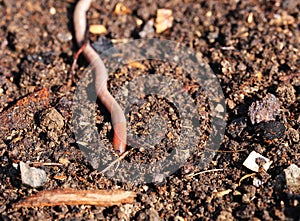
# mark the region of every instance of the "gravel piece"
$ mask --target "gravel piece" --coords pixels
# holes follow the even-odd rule
[[[259,172],[260,167],[263,167],[266,172],[272,163],[269,159],[254,151],[252,151],[247,158],[243,163],[244,166],[251,170],[255,172]]]
[[[298,192],[296,193],[300,194],[300,169],[297,165],[293,164],[292,163],[289,167],[284,170],[286,181],[287,186],[293,191]]]
[[[266,141],[271,140],[283,138],[285,134],[285,126],[283,123],[275,121],[271,121],[267,122],[262,122],[256,125],[255,126],[255,131],[258,137],[261,138]]]
[[[44,185],[44,184],[47,180],[46,172],[43,170],[36,168],[33,167],[29,167],[26,163],[20,162],[20,167],[22,183],[30,186],[34,188],[40,187]]]
[[[274,95],[269,93],[261,100],[263,101],[257,101],[252,103],[249,109],[248,114],[250,118],[252,124],[263,122],[267,122],[273,120],[275,120],[276,116],[280,113],[279,108],[280,110],[280,106],[278,98]]]
[[[66,33],[59,32],[57,35],[58,40],[63,43],[67,42],[72,40],[72,34],[70,32],[66,32]]]
[[[148,21],[147,22],[143,28],[143,29],[140,33],[139,31],[139,35],[142,39],[143,38],[147,37],[150,38],[154,36],[155,29],[154,31],[154,21],[155,20],[151,19]]]
[[[46,131],[49,130],[53,130],[62,129],[64,125],[64,119],[58,111],[54,108],[50,108],[48,109],[47,109],[40,114],[40,125],[42,129]]]
[[[168,9],[158,9],[157,11],[155,23],[156,32],[159,33],[163,32],[169,28],[171,28],[173,24],[173,19],[174,21],[172,10]]]

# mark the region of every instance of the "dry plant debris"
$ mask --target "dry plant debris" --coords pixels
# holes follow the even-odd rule
[[[47,206],[70,205],[83,205],[81,204],[100,206],[108,206],[119,205],[125,203],[133,203],[137,193],[131,191],[115,190],[117,191],[97,190],[86,190],[64,189],[57,189],[55,190],[48,190],[42,191],[34,195],[24,199],[13,205],[16,207],[42,207]]]

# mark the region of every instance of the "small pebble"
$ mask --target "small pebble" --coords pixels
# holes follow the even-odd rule
[[[249,116],[252,124],[263,122],[267,122],[270,121],[275,120],[276,116],[280,113],[280,106],[279,99],[274,95],[269,93],[260,101],[253,102],[249,108],[248,113]]]
[[[123,4],[119,2],[119,3],[116,4],[114,11],[115,14],[122,15],[131,14],[132,12],[130,9]]]
[[[107,32],[107,30],[105,26],[103,25],[90,25],[89,32],[90,30],[90,33],[99,35],[102,34],[106,34]]]
[[[224,107],[220,104],[218,104],[215,109],[217,112],[222,113],[225,111]]]
[[[263,183],[262,180],[258,179],[259,178],[254,177],[253,182],[253,186],[258,187],[256,188],[260,187]]]
[[[141,38],[152,37],[154,36],[154,31],[155,33],[154,27],[154,23],[153,19],[151,19],[148,21],[147,22],[143,28],[144,29],[140,32],[139,33],[139,34]]]
[[[157,11],[155,23],[156,32],[159,33],[163,32],[169,28],[172,27],[174,18],[173,18],[172,14],[172,10],[168,9],[158,9]]]
[[[72,34],[69,32],[63,32],[65,33],[59,32],[57,35],[58,40],[62,43],[64,43],[72,40]]]
[[[265,171],[267,171],[272,163],[269,159],[254,151],[252,151],[243,163],[243,167],[244,166],[251,170],[255,172],[258,172],[260,167],[261,166],[263,167]],[[265,162],[261,163],[262,165],[259,165],[258,161],[263,161]]]
[[[276,91],[277,95],[282,102],[288,106],[292,104],[296,101],[296,91],[292,85],[290,84],[284,84],[279,86]]]
[[[162,174],[156,174],[155,173],[153,182],[161,183],[163,181],[164,177],[164,175]]]
[[[46,172],[43,170],[37,168],[31,167],[30,167],[26,164],[22,162],[20,162],[20,167],[22,183],[30,186],[34,188],[43,186],[43,185],[47,180]]]
[[[289,167],[284,170],[286,182],[287,186],[293,191],[300,193],[300,169],[297,165],[293,164],[292,163]]]
[[[45,129],[46,130],[57,129],[61,129],[64,125],[64,119],[58,111],[54,108],[50,108],[42,112],[40,116],[41,122],[41,127]]]
[[[256,125],[255,126],[255,130],[258,136],[259,137],[263,138],[265,141],[283,138],[285,134],[285,127],[283,123],[275,121],[271,121],[267,122],[262,122]]]
[[[249,14],[247,18],[247,21],[250,25],[253,21],[253,13],[252,12],[250,13]]]
[[[242,63],[239,63],[237,67],[239,71],[246,71],[247,67],[247,66]]]
[[[143,24],[143,20],[140,19],[136,17],[135,19],[137,26],[141,26]]]
[[[56,13],[56,9],[53,7],[50,8],[50,13],[51,15],[55,15]]]

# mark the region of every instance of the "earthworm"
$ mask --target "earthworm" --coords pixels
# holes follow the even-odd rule
[[[110,113],[113,127],[114,131],[113,142],[113,146],[116,153],[120,155],[125,152],[126,148],[127,131],[126,130],[126,121],[124,113],[121,107],[110,93],[107,88],[107,82],[108,74],[104,64],[100,57],[87,40],[85,40],[85,35],[87,27],[86,14],[91,5],[92,0],[79,0],[75,8],[73,19],[75,32],[75,36],[77,43],[80,48],[84,45],[82,53],[87,61],[92,64],[93,70],[95,73],[95,86],[97,95],[100,100]]]

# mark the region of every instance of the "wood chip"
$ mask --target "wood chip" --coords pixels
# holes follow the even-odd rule
[[[13,206],[17,208],[24,207],[41,207],[48,206],[71,205],[83,205],[81,204],[100,206],[108,206],[119,205],[125,203],[133,203],[135,196],[136,198],[136,193],[131,191],[115,190],[117,191],[99,190],[86,190],[64,189],[58,189],[54,190],[48,190],[42,191],[32,196],[28,197],[13,205]]]
[[[132,12],[130,9],[121,3],[117,3],[115,7],[114,12],[116,14],[123,15],[127,14],[131,14]]]
[[[63,181],[63,180],[67,179],[67,176],[63,175],[56,175],[52,178],[59,180]]]
[[[107,30],[105,26],[103,25],[90,25],[89,32],[90,30],[90,33],[99,35],[104,34],[108,33],[107,32]]]
[[[144,70],[145,68],[146,70],[146,66],[139,62],[135,61],[133,62],[128,63],[128,66],[135,68]]]
[[[207,170],[195,173],[192,173],[187,175],[188,177],[192,177],[202,174],[214,172],[223,171],[226,169],[210,169],[212,170]]]
[[[155,23],[156,32],[159,33],[160,33],[166,30],[171,27],[172,27],[174,18],[173,18],[172,14],[172,10],[168,9],[158,9],[157,11]]]

